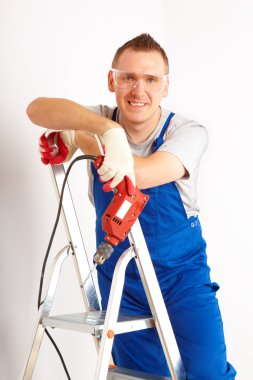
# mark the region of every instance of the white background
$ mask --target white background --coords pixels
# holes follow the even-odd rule
[[[145,0],[122,2],[114,0],[89,2],[78,0],[0,0],[0,55],[1,185],[1,204],[0,309],[0,371],[2,380],[18,380],[25,361],[37,315],[36,307],[40,270],[56,213],[56,202],[48,169],[41,164],[37,150],[37,141],[42,132],[41,128],[31,125],[24,110],[31,100],[39,96],[65,97],[87,105],[103,103],[115,105],[113,95],[107,92],[106,77],[115,50],[127,40],[143,32],[148,32],[161,43],[169,55],[171,66],[170,95],[163,104],[172,110],[204,123],[209,130],[210,144],[201,166],[199,185],[200,218],[208,245],[209,264],[212,268],[212,279],[222,285],[218,295],[223,316],[229,361],[237,368],[239,380],[253,379],[251,359],[253,337],[252,316],[252,213],[252,77],[253,57],[252,48],[253,32],[252,28],[253,4],[251,0],[164,0],[149,1]],[[65,358],[73,380],[92,379],[95,362],[95,353],[91,338],[81,334],[63,331],[53,331],[55,338]],[[63,272],[54,308],[58,312],[81,311],[82,304],[71,260]],[[45,337],[34,374],[34,380],[64,380],[65,376],[56,354]],[[53,250],[55,254],[67,241],[61,226]],[[86,235],[92,243],[92,214],[84,196],[84,204],[89,215]],[[80,180],[80,188],[85,185],[85,175]]]

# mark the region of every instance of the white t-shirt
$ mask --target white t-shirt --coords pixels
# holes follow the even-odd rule
[[[199,208],[197,204],[197,183],[199,166],[201,158],[205,151],[208,143],[207,129],[195,121],[189,120],[176,113],[171,120],[166,132],[163,137],[165,142],[158,148],[158,151],[163,151],[168,152],[176,156],[182,163],[189,174],[189,177],[174,181],[179,191],[186,213],[188,217],[195,216],[199,213]],[[136,144],[127,136],[132,153],[137,156],[145,157],[153,153],[152,148],[153,142],[159,135],[171,111],[161,108],[161,117],[156,128],[146,141],[138,144]],[[104,117],[112,119],[114,108],[102,105],[87,107],[90,110]],[[90,165],[88,165],[89,183],[89,196],[92,203],[94,203],[93,196],[93,176]],[[116,122],[123,126],[120,112],[118,109]]]

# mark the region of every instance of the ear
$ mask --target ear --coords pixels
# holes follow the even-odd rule
[[[169,78],[167,78],[165,84],[165,85],[163,93],[163,97],[167,97],[168,96],[169,82]]]
[[[108,73],[108,88],[110,92],[115,92],[114,83],[112,71],[110,70]]]

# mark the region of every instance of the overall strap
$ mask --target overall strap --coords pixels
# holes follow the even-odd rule
[[[117,115],[118,107],[116,107],[113,112],[112,118],[113,119],[111,120],[116,122]]]
[[[163,137],[173,116],[176,114],[172,112],[171,112],[168,117],[159,135],[155,140],[152,147],[153,152],[156,152],[159,147],[164,143]]]

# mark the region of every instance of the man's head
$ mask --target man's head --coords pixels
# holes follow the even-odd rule
[[[141,128],[148,124],[151,130],[157,123],[160,116],[160,105],[162,98],[167,96],[168,92],[168,59],[165,52],[157,42],[152,37],[147,34],[142,34],[127,42],[117,50],[112,63],[112,68],[109,72],[108,77],[108,87],[110,91],[115,93],[117,103],[120,110],[125,129],[126,128]]]
[[[117,50],[113,59],[112,64],[112,68],[116,68],[119,59],[122,54],[126,49],[130,49],[137,52],[149,52],[153,51],[159,53],[163,59],[165,67],[165,74],[169,74],[169,63],[168,58],[164,50],[160,45],[160,44],[153,39],[149,34],[145,33],[142,34],[128,41],[120,47]]]

